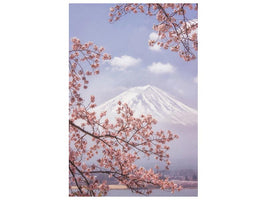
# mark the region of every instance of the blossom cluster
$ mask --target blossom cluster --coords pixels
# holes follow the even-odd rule
[[[110,8],[110,17],[109,21],[112,22],[119,20],[123,16],[129,13],[143,13],[149,16],[155,16],[158,23],[153,25],[153,30],[158,33],[158,40],[151,40],[147,43],[151,46],[157,45],[164,49],[169,49],[173,52],[176,52],[182,58],[186,61],[192,60],[196,58],[195,54],[192,50],[197,51],[198,47],[198,40],[197,36],[198,22],[195,20],[191,20],[186,17],[187,10],[192,10],[197,12],[198,8],[198,4],[173,4],[169,3],[161,4],[152,3],[144,4],[131,3],[129,4],[119,4],[114,7]]]
[[[88,76],[95,74],[99,74],[100,60],[110,60],[111,56],[104,52],[104,47],[99,47],[90,41],[84,44],[81,43],[79,39],[74,37],[72,40],[72,48],[69,52],[69,80],[70,102],[70,106],[75,103],[81,104],[83,100],[80,94],[79,90],[82,88],[87,89],[89,83]]]
[[[175,184],[167,179],[161,179],[159,173],[155,173],[153,169],[146,169],[142,167],[138,167],[135,163],[143,157],[149,157],[164,162],[167,169],[170,164],[167,141],[168,142],[178,138],[178,136],[169,131],[165,133],[161,131],[154,132],[151,127],[158,122],[149,115],[145,116],[141,114],[140,118],[133,117],[133,112],[128,105],[118,101],[117,117],[115,123],[111,123],[106,117],[106,112],[101,113],[99,117],[93,112],[91,108],[87,109],[81,106],[77,107],[73,112],[70,118],[70,170],[74,175],[70,176],[71,185],[75,185],[80,188],[71,193],[80,196],[87,195],[94,196],[101,195],[105,195],[109,189],[105,182],[100,182],[96,177],[97,174],[106,174],[118,180],[120,183],[125,185],[134,192],[147,195],[152,192],[147,186],[157,186],[164,190],[169,190],[173,191],[182,189]],[[94,158],[98,161],[94,163],[88,162]],[[159,170],[158,165],[154,169]],[[90,99],[94,102],[94,97]]]

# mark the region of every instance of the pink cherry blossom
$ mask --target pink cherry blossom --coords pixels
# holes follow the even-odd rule
[[[187,12],[189,10],[196,12],[198,11],[198,4],[178,3],[179,4],[163,3],[159,3],[137,4],[129,3],[127,4],[120,4],[111,9],[111,13],[109,21],[112,22],[119,20],[123,16],[131,12],[136,13],[140,12],[145,14],[149,16],[154,16],[158,22],[158,24],[154,24],[152,28],[158,33],[158,37],[161,41],[159,46],[165,49],[169,49],[174,52],[179,56],[186,61],[197,59],[194,51],[198,51],[198,43],[197,34],[198,22],[193,20],[188,19]],[[152,41],[149,41],[149,46],[155,45],[156,43]]]
[[[92,95],[90,98],[90,100],[93,104],[95,101],[95,96]]]
[[[124,184],[132,190],[138,193],[143,193],[135,188],[146,188],[150,185],[158,186],[165,190],[175,191],[179,187],[167,179],[161,180],[159,174],[155,173],[153,169],[146,169],[143,167],[136,167],[135,162],[140,159],[139,153],[148,157],[156,155],[166,164],[166,169],[170,165],[169,156],[166,151],[170,148],[165,143],[174,139],[174,134],[169,130],[165,135],[164,131],[159,131],[153,135],[152,126],[156,122],[150,114],[146,116],[142,115],[141,118],[133,118],[133,112],[126,103],[118,102],[118,110],[120,110],[115,124],[111,124],[107,118],[102,123],[101,118],[105,116],[106,112],[101,113],[100,120],[96,117],[96,113],[89,110],[81,105],[71,110],[70,125],[70,144],[74,144],[75,149],[70,148],[70,182],[75,184],[79,189],[71,193],[71,195],[80,196],[97,196],[97,194],[106,194],[109,189],[105,182],[100,182],[94,177],[94,172],[104,173],[108,173],[110,177],[117,179],[122,184]],[[81,162],[82,158],[89,160],[97,156],[101,148],[103,155],[98,159],[96,163],[89,163]],[[75,121],[79,119],[86,121],[78,126]],[[152,191],[150,189],[146,189],[142,192],[149,195]],[[87,141],[91,139],[94,143],[89,146]],[[91,102],[95,101],[95,97],[91,95]],[[101,131],[96,127],[101,126]],[[154,169],[159,170],[158,165]],[[124,125],[128,124],[127,129]],[[96,106],[93,103],[91,105]]]

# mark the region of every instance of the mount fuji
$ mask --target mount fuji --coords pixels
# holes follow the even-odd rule
[[[150,114],[154,118],[161,123],[168,123],[186,126],[197,125],[197,111],[194,109],[175,99],[160,89],[154,86],[147,85],[140,87],[134,87],[129,89],[124,92],[100,105],[95,108],[96,113],[100,113],[103,111],[107,111],[107,116],[110,120],[112,117],[117,115],[116,112],[118,105],[118,101],[121,101],[123,103],[127,103],[130,108],[134,111],[134,116],[139,118],[142,114],[146,115]]]

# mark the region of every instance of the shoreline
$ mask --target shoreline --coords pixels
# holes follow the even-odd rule
[[[126,185],[118,184],[111,184],[113,185],[109,185],[109,189],[112,190],[123,190],[128,189]]]
[[[185,189],[197,189],[198,187],[198,181],[189,181],[171,180],[173,181],[177,184],[182,186],[184,190]],[[126,190],[128,189],[126,185],[120,184],[112,184],[110,185],[109,186],[110,190]]]

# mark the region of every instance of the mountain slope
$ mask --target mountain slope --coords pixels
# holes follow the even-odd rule
[[[103,111],[107,111],[107,117],[110,118],[116,116],[116,110],[118,106],[118,101],[121,101],[123,103],[127,103],[130,108],[134,111],[134,116],[137,117],[141,116],[143,114],[150,114],[159,122],[166,123],[178,124],[186,126],[193,125],[197,123],[197,111],[194,109],[171,97],[167,93],[156,87],[148,85],[141,87],[135,87],[130,89],[111,99],[99,106],[95,108],[95,112],[99,113]]]

